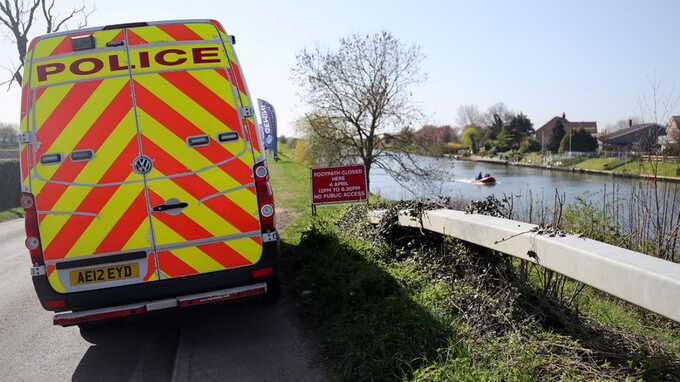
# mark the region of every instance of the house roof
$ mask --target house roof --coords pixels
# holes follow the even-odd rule
[[[656,126],[658,136],[659,135],[665,135],[665,129],[664,127],[654,123],[643,123],[639,124],[636,124],[629,127],[617,130],[605,135],[598,137],[602,141],[609,141],[615,139],[624,137],[632,134],[644,129],[648,129]]]
[[[673,115],[672,120],[675,124],[676,126],[680,127],[680,116],[674,116]]]
[[[574,130],[583,129],[589,132],[593,133],[597,133],[597,123],[593,121],[577,122],[568,121],[567,119],[559,116],[555,116],[538,129],[535,131],[537,132],[546,127],[551,126],[558,120],[562,121],[565,129]]]

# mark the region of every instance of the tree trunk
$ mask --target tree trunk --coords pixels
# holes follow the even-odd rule
[[[366,175],[366,181],[367,193],[370,193],[370,172],[372,164],[372,161],[365,160],[364,162]]]

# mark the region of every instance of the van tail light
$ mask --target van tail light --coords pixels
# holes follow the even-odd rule
[[[34,196],[30,193],[23,192],[20,201],[24,210],[26,239],[25,244],[29,251],[32,263],[34,267],[39,266],[44,264],[43,252],[40,237],[38,225],[38,219]]]
[[[271,267],[264,267],[266,268],[256,269],[252,271],[251,272],[251,278],[254,279],[261,278],[269,276],[274,273],[273,272],[273,268]]]
[[[273,193],[269,182],[268,171],[265,160],[254,165],[255,183],[256,191],[258,202],[258,208],[260,217],[262,232],[264,233],[275,232],[275,227],[274,221],[275,215]]]
[[[65,300],[61,299],[56,299],[58,300],[45,300],[44,303],[47,308],[52,310],[61,309],[66,307]]]

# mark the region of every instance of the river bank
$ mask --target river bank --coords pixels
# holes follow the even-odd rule
[[[389,218],[376,227],[368,222],[366,205],[347,206],[337,205],[320,208],[316,216],[312,216],[309,206],[309,173],[307,165],[297,162],[284,148],[278,162],[269,162],[272,185],[279,210],[294,210],[297,214],[281,233],[282,256],[286,269],[287,290],[307,333],[318,345],[323,363],[336,380],[435,381],[464,380],[585,380],[666,379],[680,376],[678,354],[680,344],[675,325],[630,305],[587,288],[566,280],[561,288],[567,297],[561,299],[542,283],[547,274],[536,268],[524,270],[519,264],[460,242],[397,228]],[[371,208],[388,208],[393,220],[398,209],[407,207],[403,202],[396,204],[372,197]],[[472,174],[476,164],[468,163],[469,168],[458,167],[459,174]],[[513,184],[510,176],[503,176],[502,188]],[[439,158],[435,164],[446,165],[447,160]],[[480,200],[479,188],[463,184],[477,190],[475,198]],[[582,218],[588,214],[576,213],[572,217]],[[527,184],[528,178],[519,178],[518,182]],[[604,229],[607,225],[598,223],[594,227]],[[509,169],[526,172],[531,169]]]
[[[532,163],[517,162],[499,159],[473,156],[467,157],[460,156],[455,158],[456,160],[475,162],[498,164],[509,166],[513,166],[533,168],[555,171],[589,174],[608,176],[622,178],[636,179],[653,180],[658,180],[666,182],[680,183],[680,177],[665,176],[661,175],[640,174],[619,172],[608,170],[600,170],[583,168],[554,166]]]

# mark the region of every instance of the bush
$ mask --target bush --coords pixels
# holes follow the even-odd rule
[[[511,150],[502,153],[499,155],[500,159],[518,162],[522,160],[522,153],[518,150]]]
[[[313,158],[308,146],[304,140],[298,140],[295,145],[294,154],[295,160],[302,163],[308,164],[312,164]]]
[[[0,166],[0,211],[14,208],[19,206],[20,189],[19,168],[18,161],[1,161]]]
[[[460,154],[464,149],[463,145],[459,143],[450,142],[443,146],[442,151],[443,154]]]
[[[521,142],[519,150],[522,153],[534,152],[538,152],[542,149],[540,145],[536,140],[532,139],[528,139]]]
[[[481,137],[481,133],[478,128],[472,126],[468,126],[463,132],[462,137],[462,141],[465,147],[469,149],[475,155],[479,150],[479,142]]]
[[[598,146],[597,140],[589,133],[583,129],[579,129],[574,132],[570,132],[569,134],[565,134],[563,138],[560,143],[559,152],[562,153],[569,151],[584,152],[593,152],[597,150]]]
[[[452,142],[448,142],[446,146],[447,147],[447,151],[457,151],[462,150],[465,148],[463,144],[459,143]]]

